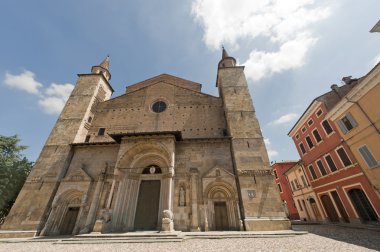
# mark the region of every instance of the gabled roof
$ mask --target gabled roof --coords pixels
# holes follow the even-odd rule
[[[326,107],[327,111],[330,111],[350,90],[362,79],[357,79],[359,80],[353,80],[353,82],[349,84],[346,84],[340,87],[339,87],[335,85],[334,89],[333,88],[334,84],[332,87],[333,90],[332,90],[321,95],[315,98],[310,104],[291,129],[288,133],[289,137],[291,135],[290,134],[298,125],[304,118],[308,113],[307,113],[313,106],[316,102],[320,102],[324,104]]]
[[[194,82],[184,79],[171,75],[167,74],[162,74],[151,78],[134,84],[127,87],[126,93],[134,92],[135,91],[155,84],[160,82],[164,82],[170,84],[180,87],[192,90],[199,92],[201,92],[201,89],[202,85],[198,83]]]

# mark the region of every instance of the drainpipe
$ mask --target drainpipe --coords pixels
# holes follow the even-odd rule
[[[372,126],[374,127],[378,134],[380,134],[380,129],[378,129],[374,123],[370,118],[368,115],[359,103],[360,102],[353,101],[349,99],[346,96],[345,98],[347,101],[357,105],[361,111],[365,116]]]

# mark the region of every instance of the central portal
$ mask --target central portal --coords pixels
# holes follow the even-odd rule
[[[142,180],[140,186],[138,200],[135,217],[134,226],[134,230],[157,230],[158,216],[159,207],[160,185],[160,180]]]
[[[220,231],[224,231],[229,230],[229,228],[227,212],[226,202],[216,202],[214,203],[215,217],[215,230]]]

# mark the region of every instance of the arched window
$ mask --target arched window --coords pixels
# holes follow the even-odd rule
[[[143,174],[158,174],[162,173],[161,170],[161,168],[156,165],[150,165],[145,168],[144,169],[142,173]]]

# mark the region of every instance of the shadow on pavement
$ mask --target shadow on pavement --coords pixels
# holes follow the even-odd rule
[[[339,241],[352,244],[370,249],[380,250],[380,230],[373,230],[361,229],[353,227],[344,227],[331,224],[322,224],[320,225],[293,225],[293,230],[298,231],[307,231],[310,233],[328,238]]]

